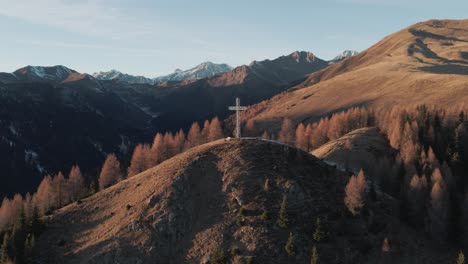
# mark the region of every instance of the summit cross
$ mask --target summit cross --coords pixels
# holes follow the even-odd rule
[[[240,139],[241,137],[241,128],[240,115],[240,111],[244,111],[248,108],[240,105],[240,99],[238,98],[236,98],[236,106],[229,106],[229,110],[236,111],[236,138]]]

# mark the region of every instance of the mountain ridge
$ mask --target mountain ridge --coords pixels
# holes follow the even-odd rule
[[[281,119],[287,117],[296,121],[315,121],[325,115],[355,106],[365,106],[392,107],[400,105],[422,104],[454,107],[468,101],[468,94],[466,84],[468,80],[468,57],[464,56],[468,47],[468,36],[464,33],[468,28],[468,20],[431,20],[425,22],[421,22],[389,35],[368,49],[358,54],[326,68],[308,75],[305,81],[293,87],[287,91],[255,106],[243,116],[246,120],[251,118],[268,127],[269,123],[276,122]],[[272,130],[279,129],[278,125],[273,125]]]

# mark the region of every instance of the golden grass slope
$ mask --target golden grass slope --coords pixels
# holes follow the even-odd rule
[[[329,67],[319,72],[311,74],[305,82],[290,90],[260,104],[252,110],[247,112],[245,118],[253,118],[261,123],[288,117],[292,118],[298,121],[308,118],[316,118],[332,112],[353,106],[378,106],[389,107],[397,105],[403,106],[424,104],[448,107],[468,102],[468,20],[433,20],[419,23],[388,36],[373,46],[357,55]]]
[[[378,160],[385,157],[391,157],[394,153],[385,135],[381,134],[376,127],[367,127],[365,128],[357,129],[335,140],[333,140],[314,150],[311,153],[317,157],[324,160],[329,164],[333,164],[340,168],[355,172],[356,174],[361,168],[368,172],[372,168],[374,168]]]

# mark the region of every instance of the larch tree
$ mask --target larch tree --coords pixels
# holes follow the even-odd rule
[[[102,167],[101,172],[98,179],[100,191],[108,187],[113,185],[121,180],[122,178],[120,166],[120,163],[115,155],[116,154],[109,154],[106,159]]]
[[[437,182],[439,182],[439,183],[443,181],[443,177],[441,172],[439,168],[435,168],[431,176],[431,183],[434,184]]]
[[[163,141],[165,146],[166,146],[167,152],[166,159],[168,159],[178,154],[176,151],[175,146],[175,142],[174,137],[171,132],[166,132],[163,137]],[[151,167],[153,166],[148,166]]]
[[[70,197],[71,201],[76,201],[86,193],[86,189],[83,177],[80,168],[76,165],[71,168],[68,178],[68,184],[70,193]]]
[[[433,237],[438,239],[443,240],[447,239],[448,235],[448,224],[450,208],[448,194],[445,184],[442,180],[433,185],[430,196],[431,198],[430,209],[429,213],[430,221],[430,227],[431,233]]]
[[[427,194],[427,181],[425,177],[426,176],[420,177],[416,174],[414,174],[409,184],[408,192],[407,197],[408,215],[409,219],[408,220],[413,226],[417,226],[421,225],[424,221],[426,200]]]
[[[406,164],[409,164],[413,162],[416,158],[416,150],[417,148],[415,142],[415,138],[412,126],[407,122],[406,123],[403,132],[401,140],[400,149],[400,153],[402,158]]]
[[[185,149],[189,149],[194,147],[200,145],[202,141],[201,138],[201,132],[199,124],[196,122],[194,122],[191,127],[188,133],[186,142],[185,147]]]
[[[278,137],[278,141],[282,142],[286,144],[292,145],[294,142],[294,130],[293,125],[291,119],[287,118],[286,117],[283,121],[280,132],[279,131]]]
[[[366,195],[368,187],[363,170],[361,169],[358,176],[351,176],[345,188],[345,195],[344,202],[349,211],[354,215],[358,214],[365,204]]]
[[[244,130],[245,135],[251,137],[257,136],[257,132],[255,127],[255,123],[254,119],[248,119],[248,120],[245,125]]]
[[[67,182],[62,172],[58,172],[53,178],[52,182],[53,188],[53,192],[55,195],[54,207],[56,207],[61,208],[64,204],[68,203],[69,197],[69,195],[66,189],[67,185]]]
[[[153,143],[151,149],[151,155],[149,159],[149,161],[151,165],[151,167],[156,165],[160,163],[166,159],[168,155],[167,156],[168,152],[166,144],[165,144],[163,135],[161,133],[157,133],[153,141]]]
[[[4,197],[0,208],[0,229],[2,229],[5,227],[6,227],[13,223],[12,222],[13,217],[11,203],[10,199],[8,197]]]
[[[201,131],[201,140],[200,144],[203,144],[208,142],[208,136],[210,128],[210,124],[209,120],[205,120],[203,126],[203,127]]]
[[[300,122],[296,129],[295,133],[296,143],[296,147],[305,151],[307,151],[308,145],[308,136],[307,138],[305,131],[306,130],[305,126],[301,123]]]
[[[131,177],[136,175],[146,170],[151,167],[151,163],[150,159],[151,151],[149,146],[145,144],[139,144],[135,147],[131,160],[130,165],[128,169],[128,177]]]
[[[327,135],[327,134],[329,123],[328,119],[324,119],[322,118],[319,122],[314,124],[312,128],[312,131],[310,135],[310,144],[312,149],[313,149],[317,148],[326,143],[329,139]]]
[[[219,139],[223,138],[223,133],[220,121],[219,120],[217,117],[214,117],[211,121],[209,128],[208,137],[208,142],[214,141]]]
[[[182,152],[185,142],[185,134],[183,130],[181,128],[176,134],[174,137],[174,150],[176,155]]]
[[[52,209],[54,197],[52,183],[52,178],[50,175],[46,175],[42,180],[37,189],[36,196],[37,201],[41,214],[45,214],[47,212]]]

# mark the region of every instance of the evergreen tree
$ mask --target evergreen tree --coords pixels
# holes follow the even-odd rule
[[[286,195],[283,195],[283,197],[280,209],[278,215],[277,221],[276,222],[279,227],[283,228],[287,228],[288,226],[289,221],[287,211],[287,200]]]
[[[295,239],[292,233],[290,233],[286,244],[285,247],[285,249],[288,255],[290,256],[294,256],[296,254],[296,250]]]
[[[40,219],[39,210],[37,206],[38,205],[34,205],[33,212],[31,219],[31,224],[30,222],[31,227],[31,231],[33,235],[34,236],[38,236],[40,233],[42,228],[42,224]]]
[[[315,226],[315,230],[313,234],[313,238],[316,242],[320,242],[324,237],[325,235],[324,231],[323,231],[321,226],[321,222],[320,218],[317,218],[316,221]]]
[[[460,251],[457,258],[456,263],[457,264],[465,264],[465,257],[462,251]]]
[[[226,263],[225,257],[224,253],[221,248],[217,247],[211,252],[210,257],[210,263],[215,264],[222,264]]]
[[[318,264],[318,255],[317,251],[316,246],[313,246],[311,260],[311,264]]]
[[[3,236],[3,241],[1,249],[2,256],[1,257],[1,263],[5,263],[9,261],[10,257],[10,238],[8,233],[5,233],[4,238]]]

